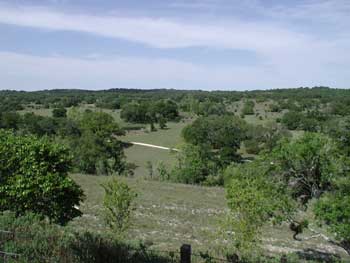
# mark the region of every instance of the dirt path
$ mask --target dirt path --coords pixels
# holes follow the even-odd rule
[[[161,146],[150,144],[143,143],[139,142],[128,142],[134,145],[136,145],[148,147],[155,148],[159,149],[179,152],[181,150],[174,148],[172,148]]]

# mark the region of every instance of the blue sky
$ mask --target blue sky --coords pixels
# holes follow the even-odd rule
[[[117,88],[164,88],[220,90],[240,90],[263,89],[323,85],[339,88],[350,88],[350,0],[288,0],[283,1],[271,0],[146,0],[4,0],[0,2],[0,65],[1,89],[31,90],[61,88],[100,89]]]

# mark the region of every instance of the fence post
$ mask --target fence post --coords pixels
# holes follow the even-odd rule
[[[187,244],[183,244],[180,249],[180,263],[191,263],[191,245]]]

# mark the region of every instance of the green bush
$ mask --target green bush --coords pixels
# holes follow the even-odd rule
[[[0,172],[1,176],[0,181],[0,211],[10,210],[22,215],[29,211],[48,217],[51,221],[62,224],[65,224],[75,217],[82,214],[75,206],[79,204],[83,197],[83,193],[80,187],[72,180],[68,176],[68,172],[71,167],[70,153],[66,148],[58,144],[54,144],[45,138],[40,139],[34,136],[18,136],[9,131],[0,130]]]
[[[104,207],[105,220],[110,227],[113,231],[116,236],[119,237],[125,232],[130,225],[129,223],[131,215],[133,209],[132,205],[133,201],[137,195],[134,191],[132,191],[126,183],[122,182],[115,178],[107,183],[102,185],[105,191],[105,195],[103,203]]]

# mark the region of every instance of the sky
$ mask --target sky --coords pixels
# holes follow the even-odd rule
[[[0,0],[0,89],[32,90],[51,89],[102,89],[119,88],[160,89],[245,90],[322,86],[338,88],[350,88],[350,0],[126,0]]]

